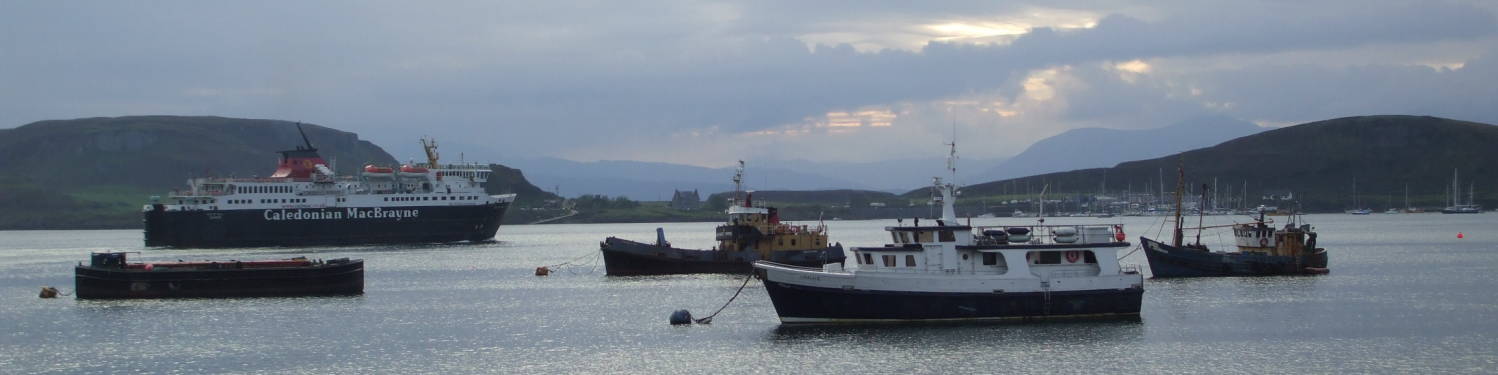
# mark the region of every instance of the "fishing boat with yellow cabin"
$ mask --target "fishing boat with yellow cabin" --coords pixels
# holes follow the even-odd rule
[[[769,260],[780,263],[812,267],[833,263],[840,264],[846,259],[841,244],[829,244],[826,225],[798,225],[781,221],[776,207],[757,206],[752,198],[752,192],[741,192],[744,166],[741,160],[734,178],[735,190],[733,202],[727,210],[728,221],[716,228],[716,239],[720,245],[709,250],[676,248],[666,241],[663,230],[658,228],[655,243],[644,243],[613,237],[606,238],[600,245],[607,276],[622,276],[709,273],[749,273],[754,261]]]

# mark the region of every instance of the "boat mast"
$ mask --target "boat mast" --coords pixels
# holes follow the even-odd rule
[[[957,221],[957,211],[955,207],[957,196],[957,124],[955,120],[951,128],[952,141],[947,144],[951,149],[947,154],[947,171],[951,173],[951,179],[944,184],[941,183],[941,178],[936,178],[936,185],[941,191],[942,204],[941,205],[941,217],[942,221],[950,225]]]
[[[315,151],[316,150],[310,142],[304,131],[300,122],[297,122],[296,125],[298,131],[306,146],[306,149]]]
[[[1459,187],[1458,170],[1454,168],[1453,175],[1452,189],[1449,194],[1450,198],[1451,206],[1455,206],[1459,204],[1459,198],[1460,194]]]
[[[1410,207],[1408,197],[1408,183],[1405,184],[1404,195],[1404,202],[1406,207],[1405,208],[1407,211]]]
[[[438,146],[435,140],[423,136],[420,140],[428,161],[428,166],[431,168],[438,168],[439,155],[437,151]]]
[[[1475,182],[1469,182],[1469,198],[1467,202],[1467,206],[1471,206],[1475,204]]]
[[[1174,218],[1173,246],[1178,247],[1182,245],[1183,238],[1182,225],[1182,212],[1183,198],[1182,193],[1184,189],[1184,157],[1183,155],[1178,165],[1178,183],[1174,193],[1176,200],[1176,208]],[[1162,189],[1163,187],[1163,177],[1162,179]]]
[[[1201,191],[1201,199],[1198,204],[1199,212],[1198,232],[1196,235],[1195,241],[1196,245],[1200,246],[1200,238],[1203,230],[1204,224],[1205,204],[1207,200],[1207,193],[1209,189],[1209,185],[1203,184]]]
[[[742,183],[745,166],[745,162],[742,160],[738,160],[738,166],[732,180],[734,183],[733,206],[742,202],[741,194],[742,190]]]
[[[1353,193],[1352,193],[1354,201],[1353,210],[1360,210],[1361,208],[1358,202],[1358,196],[1357,192],[1356,177],[1353,178],[1352,189]]]

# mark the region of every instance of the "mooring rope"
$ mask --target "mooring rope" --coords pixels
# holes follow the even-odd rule
[[[1138,251],[1142,248],[1142,242],[1136,243],[1132,250],[1118,259],[1120,260],[1124,259]],[[1163,231],[1164,225],[1164,220],[1162,220],[1157,223],[1159,228],[1155,229],[1156,237],[1159,238],[1159,233]],[[1155,224],[1150,225],[1152,226],[1146,228],[1146,233],[1148,233],[1151,228],[1156,228]]]
[[[694,320],[697,324],[710,324],[713,318],[727,307],[740,295],[742,291],[754,277],[752,272],[748,275],[746,275],[744,282],[736,291],[732,297],[722,306],[718,310],[706,317]]]
[[[577,274],[580,272],[574,269],[584,266],[589,266],[589,270],[585,273],[594,273],[598,265],[598,261],[601,257],[601,252],[592,253],[592,256],[588,258],[586,262],[579,264],[572,264],[572,266],[565,269],[571,274]]]
[[[570,265],[578,261],[591,256],[597,256],[602,252],[590,252],[583,255],[564,262],[552,265],[545,266],[543,267],[550,269]]]

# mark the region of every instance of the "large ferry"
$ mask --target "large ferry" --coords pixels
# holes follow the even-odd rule
[[[358,176],[337,176],[302,132],[303,145],[281,153],[277,170],[268,178],[190,178],[187,191],[176,191],[163,198],[155,197],[143,208],[145,246],[202,247],[298,246],[391,243],[425,243],[490,240],[495,236],[504,213],[515,198],[514,194],[488,195],[483,186],[492,171],[482,163],[439,164],[435,141],[421,140],[429,162],[398,166],[366,165]]]
[[[763,273],[764,286],[782,323],[889,322],[964,320],[1025,320],[1116,316],[1137,317],[1142,303],[1143,279],[1136,268],[1120,266],[1117,251],[1131,246],[1124,239],[1121,225],[1029,225],[985,228],[959,224],[954,209],[955,187],[936,178],[935,183],[943,215],[932,224],[886,227],[893,242],[880,247],[856,247],[851,249],[857,268],[847,269],[836,263],[813,269],[759,260],[753,265]]]

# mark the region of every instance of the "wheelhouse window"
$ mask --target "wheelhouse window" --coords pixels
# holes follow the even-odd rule
[[[897,267],[896,260],[896,256],[892,255],[883,255],[881,258],[885,267]]]
[[[917,234],[916,242],[925,243],[933,242],[933,235],[931,231],[919,231]]]
[[[994,253],[983,253],[982,264],[990,266],[997,265],[998,254]]]
[[[905,257],[906,267],[915,267],[916,265],[916,260],[914,256],[915,255],[906,255]]]
[[[939,242],[955,242],[955,236],[952,230],[940,230],[939,233]]]
[[[867,265],[871,265],[873,264],[871,254],[867,253],[863,254],[863,261],[862,263]]]
[[[1062,256],[1060,252],[1054,251],[1043,251],[1041,252],[1036,252],[1037,255],[1036,260],[1036,264],[1060,264]]]

